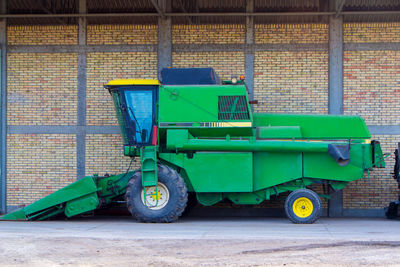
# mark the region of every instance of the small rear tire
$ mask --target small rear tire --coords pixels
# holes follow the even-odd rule
[[[154,201],[152,201],[153,196],[147,196],[145,201],[144,190],[142,186],[141,171],[135,172],[127,185],[125,197],[128,209],[132,216],[141,222],[164,223],[174,222],[181,216],[186,206],[188,198],[187,189],[183,178],[178,174],[176,170],[164,165],[158,165],[158,184],[157,189],[158,195],[154,194]],[[146,187],[146,194],[155,193],[155,187]]]
[[[300,224],[311,224],[315,222],[320,216],[322,211],[322,203],[320,197],[314,191],[307,189],[299,189],[290,193],[287,198],[285,202],[285,212],[287,216],[293,223]]]

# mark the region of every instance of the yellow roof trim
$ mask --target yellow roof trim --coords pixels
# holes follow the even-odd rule
[[[112,80],[107,83],[106,86],[110,86],[127,85],[160,85],[160,83],[158,80],[150,79],[120,79],[116,80]]]

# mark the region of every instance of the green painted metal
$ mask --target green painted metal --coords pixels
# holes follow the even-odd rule
[[[300,126],[267,126],[265,127],[258,127],[256,128],[258,132],[257,137],[261,139],[264,138],[270,138],[293,139],[299,139],[303,137],[302,135]]]
[[[185,169],[193,187],[196,192],[253,192],[253,158],[252,153],[196,153],[191,157],[185,157],[182,166]]]
[[[25,213],[23,209],[19,209],[15,211],[7,214],[1,217],[0,216],[0,220],[27,220],[26,214]]]
[[[250,205],[259,204],[265,200],[265,192],[263,191],[256,191],[258,192],[240,193],[227,193],[226,192],[225,197],[232,201],[234,204],[243,205]]]
[[[254,205],[259,204],[265,200],[269,200],[273,196],[278,196],[283,193],[290,191],[294,191],[301,188],[305,188],[315,183],[323,183],[322,180],[304,178],[302,179],[292,180],[292,181],[279,185],[267,188],[263,190],[256,190],[253,192],[244,192],[204,193],[197,193],[197,199],[202,205],[209,206],[213,205],[219,202],[224,199],[228,199],[235,204],[242,205]],[[338,190],[342,189],[348,183],[335,183],[335,190],[337,187]],[[328,198],[330,197],[322,194],[322,197],[326,197]]]
[[[218,96],[245,96],[248,103],[248,100],[246,90],[244,85],[227,85],[223,86],[219,85],[199,85],[195,86],[160,86],[159,93],[159,119],[160,123],[177,122],[219,122],[218,115]],[[251,122],[251,118],[248,120],[239,120]],[[250,116],[252,114],[248,108]]]
[[[357,116],[333,115],[310,115],[288,114],[272,114],[256,113],[252,115],[254,119],[253,123],[255,127],[276,126],[293,126],[300,127],[302,134],[302,138],[313,139],[327,139],[331,140],[340,139],[367,139],[371,138],[369,131],[364,121],[361,117]]]
[[[62,213],[67,217],[71,217],[80,214],[95,210],[103,205],[108,205],[125,193],[126,186],[134,172],[132,172],[111,176],[106,176],[102,177],[97,175],[85,177],[37,201],[27,206],[5,215],[0,218],[0,220],[44,220]]]
[[[121,196],[125,194],[127,184],[135,172],[136,171],[130,171],[125,173],[116,175],[108,176],[102,176],[94,175],[93,178],[96,183],[97,189],[98,189],[97,193],[100,200],[103,205],[107,205],[112,203]]]
[[[307,140],[258,140],[254,137],[247,139],[201,139],[195,138],[189,134],[189,131],[184,129],[171,129],[167,131],[167,141],[166,145],[167,149],[175,151],[248,151],[259,152],[263,151],[276,152],[328,152],[328,145],[333,142],[314,142]],[[343,140],[340,144],[346,144]]]
[[[251,112],[246,89],[244,82],[236,83],[226,82],[220,85],[153,85],[154,95],[157,100],[152,120],[158,128],[157,145],[146,143],[135,144],[135,138],[130,138],[121,104],[124,103],[118,83],[109,88],[114,102],[117,119],[121,130],[124,148],[124,155],[132,157],[140,155],[142,179],[142,186],[157,186],[157,163],[164,164],[176,169],[184,180],[189,192],[195,192],[200,203],[204,205],[213,205],[227,198],[235,204],[258,204],[275,196],[319,183],[329,185],[336,190],[341,190],[350,182],[361,178],[375,167],[385,167],[383,156],[379,142],[370,142],[371,136],[363,119],[356,116],[280,114],[263,114]],[[23,220],[43,220],[59,214],[69,217],[84,213],[120,201],[125,193],[126,187],[134,172],[130,172],[111,176],[88,176],[28,206],[2,217],[2,219]],[[343,167],[327,152],[330,145],[341,145],[350,149],[350,162]],[[131,87],[128,80],[122,84],[123,90],[138,90],[141,86],[136,79]],[[143,86],[148,86],[147,82],[143,80]]]
[[[196,192],[199,202],[205,205],[212,205],[226,198],[238,204],[256,204],[275,195],[305,187],[315,183],[329,183],[335,189],[340,190],[350,181],[362,178],[364,172],[378,165],[382,168],[382,154],[379,144],[369,144],[370,134],[362,118],[355,116],[264,114],[252,113],[249,105],[247,105],[249,116],[247,120],[232,120],[240,100],[235,97],[230,105],[224,99],[231,96],[247,97],[245,83],[235,84],[228,82],[221,85],[175,86],[159,86],[158,119],[160,148],[157,155],[162,164],[166,164],[178,170],[184,179],[190,191]],[[330,145],[350,145],[350,164],[341,167],[327,151]],[[125,154],[132,154],[133,148],[125,149]],[[220,120],[221,116],[227,120]],[[224,110],[220,110],[222,104]]]
[[[189,191],[200,192],[253,192],[253,157],[252,153],[206,153],[196,153],[192,156],[185,154],[162,153],[158,156],[163,160],[181,168],[185,170],[185,174],[189,178],[190,186]],[[228,168],[227,166],[233,166]]]
[[[28,220],[32,219],[39,220],[46,216],[48,214],[57,214],[61,213],[64,208],[60,208],[60,206],[63,206],[66,202],[74,200],[91,194],[97,192],[97,187],[92,177],[87,176],[51,194],[46,197],[39,200],[29,205],[9,214],[3,216],[1,219],[6,220]]]
[[[145,147],[141,147],[140,152],[141,165],[142,181],[142,185],[143,187],[150,186],[155,186],[158,184],[157,173],[157,147],[155,146],[147,146]]]
[[[205,206],[211,206],[219,202],[224,199],[224,197],[222,193],[200,193],[200,192],[196,194],[197,199],[199,203]]]
[[[173,128],[181,128],[190,129],[191,133],[197,136],[214,137],[227,135],[236,136],[252,136],[252,113],[249,106],[246,107],[249,114],[249,119],[237,120],[223,120],[218,118],[218,106],[219,96],[230,96],[245,97],[247,105],[248,101],[245,84],[239,85],[209,85],[187,86],[159,86],[159,113],[160,141],[164,143],[165,137],[166,129]],[[218,127],[216,123],[224,124],[224,127]],[[246,122],[248,126],[243,126]],[[241,127],[236,125],[241,124]]]
[[[124,156],[134,157],[135,156],[140,156],[140,150],[136,149],[138,148],[134,146],[124,145]]]
[[[254,152],[254,170],[253,168],[254,175],[254,191],[264,189],[278,184],[282,184],[296,179],[302,178],[303,176],[302,167],[303,169],[302,158],[302,153],[298,152],[293,153],[273,152]]]
[[[372,145],[371,149],[374,156],[373,164],[374,165],[370,167],[386,168],[385,167],[385,163],[384,158],[386,158],[381,155],[383,155],[381,147],[379,142],[375,141],[370,145]]]
[[[94,210],[99,206],[99,200],[97,194],[98,193],[92,193],[81,197],[67,202],[66,205],[65,210],[65,214],[67,217],[71,217],[80,214]]]

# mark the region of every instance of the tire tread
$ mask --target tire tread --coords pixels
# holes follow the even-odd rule
[[[285,204],[285,212],[290,221],[297,224],[311,224],[318,220],[320,217],[322,209],[322,203],[320,198],[317,193],[311,190],[306,188],[301,188],[303,189],[298,189],[290,193],[286,199]],[[302,220],[298,218],[292,214],[290,204],[292,200],[298,198],[298,195],[304,196],[305,195],[309,195],[308,198],[314,198],[316,206],[316,207],[313,208],[317,211],[311,215],[313,216],[305,220]]]
[[[141,172],[140,170],[134,173],[127,186],[125,197],[128,209],[131,214],[135,218],[140,222],[163,223],[168,223],[176,221],[182,214],[186,207],[187,202],[188,198],[187,188],[183,178],[179,175],[177,171],[168,166],[164,165],[158,164],[158,175],[168,177],[177,188],[179,193],[177,204],[168,213],[163,216],[158,217],[158,216],[151,217],[141,213],[134,205],[133,200],[132,190],[135,185],[137,179],[141,180]]]

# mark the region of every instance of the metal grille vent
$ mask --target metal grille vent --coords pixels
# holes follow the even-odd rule
[[[221,120],[249,120],[249,115],[245,96],[219,96],[218,99],[218,119]]]

